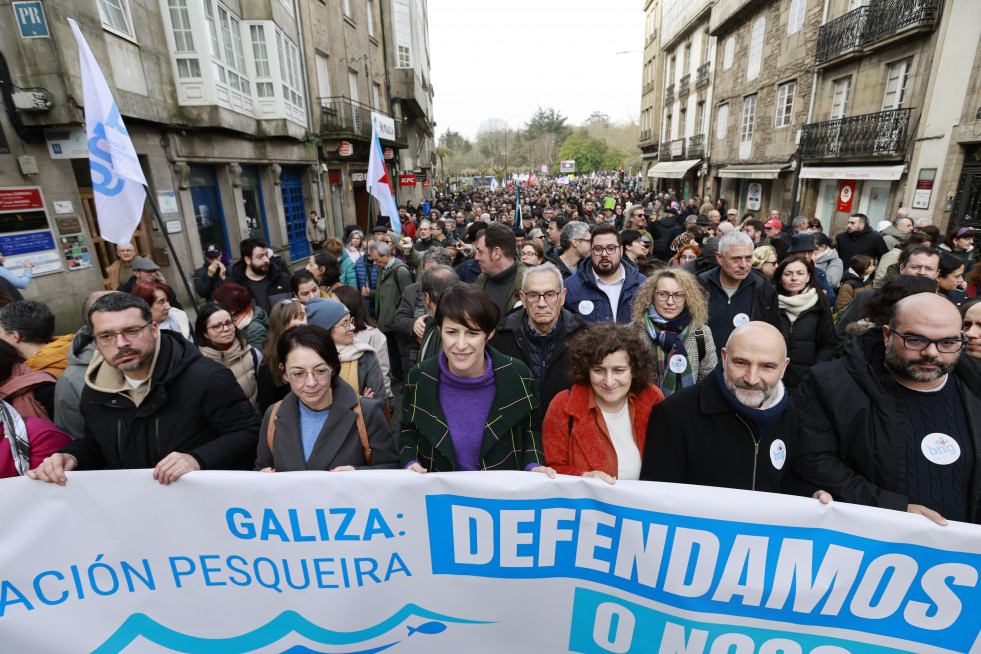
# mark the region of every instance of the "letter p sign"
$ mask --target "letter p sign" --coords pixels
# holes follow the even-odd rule
[[[20,32],[21,37],[25,39],[32,38],[47,38],[50,36],[43,10],[42,5],[40,1],[34,0],[35,1],[17,2],[13,2],[12,5]]]

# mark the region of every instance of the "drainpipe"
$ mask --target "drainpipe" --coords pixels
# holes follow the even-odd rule
[[[306,103],[306,109],[308,124],[308,133],[313,135],[314,126],[312,106],[309,95],[310,86],[300,9],[298,0],[293,0],[295,23],[298,35],[298,43],[304,87],[308,95]],[[321,163],[321,147],[316,145],[316,181],[318,192],[318,197],[315,203],[319,205],[319,215],[324,217],[325,222],[331,227],[331,232],[335,232],[333,220],[328,221],[324,202],[325,196],[322,180]]]

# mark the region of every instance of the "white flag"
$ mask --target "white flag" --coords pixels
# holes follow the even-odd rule
[[[499,183],[497,182],[496,177],[492,177],[490,184],[490,191],[492,192],[496,192],[499,187]]]
[[[402,233],[401,223],[396,203],[393,196],[391,184],[377,132],[377,118],[373,118],[368,171],[366,185],[367,191],[378,201],[381,215],[390,217],[392,231]]]
[[[142,217],[146,193],[144,188],[146,181],[133,146],[109,87],[99,66],[75,21],[68,19],[78,44],[90,168],[99,228],[102,238],[117,244],[128,244]]]

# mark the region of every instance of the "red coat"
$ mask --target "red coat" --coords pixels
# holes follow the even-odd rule
[[[558,473],[579,476],[586,472],[597,470],[616,477],[618,473],[618,463],[615,451],[600,409],[596,404],[591,386],[576,383],[569,391],[557,394],[549,405],[544,421],[542,435],[547,465],[554,468]],[[654,385],[636,395],[630,394],[628,398],[630,415],[634,436],[639,451],[643,456],[649,416],[654,406],[664,399],[663,393]]]
[[[47,421],[36,417],[26,416],[24,420],[27,431],[30,448],[30,465],[31,469],[38,467],[43,460],[71,442],[70,438],[63,432]],[[18,475],[11,450],[11,446],[4,434],[3,426],[0,424],[0,478],[16,477]]]

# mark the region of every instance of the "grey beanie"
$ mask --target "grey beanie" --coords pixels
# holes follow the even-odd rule
[[[348,308],[342,303],[338,301],[324,298],[312,298],[307,302],[306,307],[307,323],[321,327],[329,331],[349,313]]]

